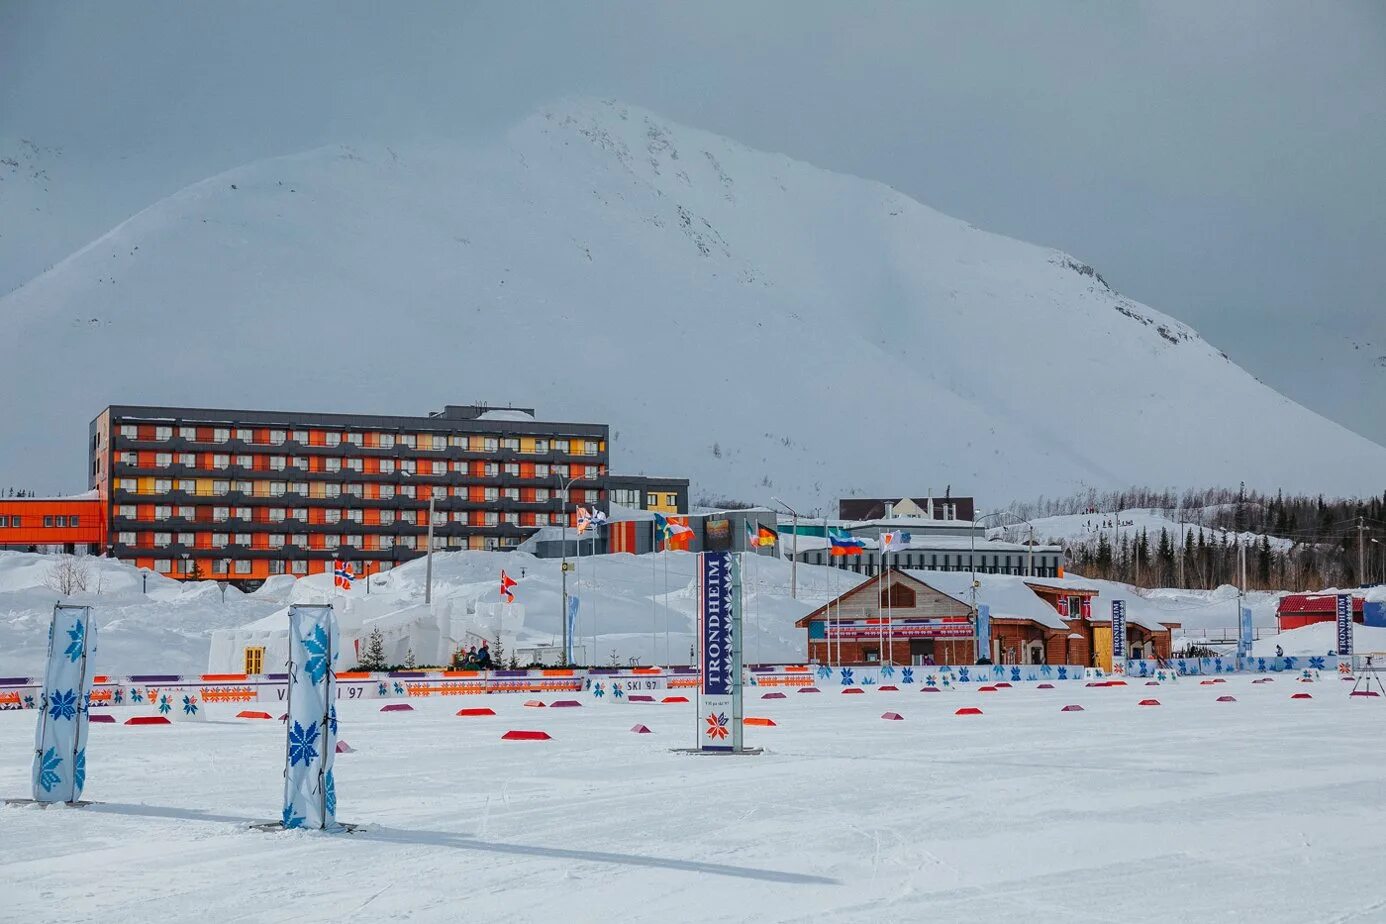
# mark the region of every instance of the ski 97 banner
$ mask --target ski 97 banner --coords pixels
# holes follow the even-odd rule
[[[705,750],[731,750],[734,714],[733,693],[736,686],[734,669],[733,594],[732,554],[727,552],[704,552],[699,555],[699,635],[701,676],[699,689],[700,747]]]
[[[91,619],[90,607],[57,605],[50,626],[48,654],[40,703],[33,767],[33,799],[38,802],[77,802],[85,783],[86,767],[85,753],[89,723],[89,706],[93,676],[89,663],[96,650],[96,631]]]
[[[337,734],[336,698],[334,669],[339,642],[338,626],[331,605],[294,605],[289,610],[290,651],[284,805],[282,819],[283,828],[335,828],[336,797],[333,771]]]
[[[1111,606],[1112,658],[1112,673],[1125,674],[1127,630],[1126,625],[1126,608],[1124,600],[1112,600]]]

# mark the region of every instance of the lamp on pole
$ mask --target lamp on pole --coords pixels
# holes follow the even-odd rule
[[[978,609],[977,604],[977,591],[978,585],[975,546],[977,532],[976,527],[984,521],[998,517],[1009,516],[1023,525],[1030,522],[1007,510],[1002,510],[974,518],[972,522],[973,527],[970,531],[971,546],[969,560],[972,576],[970,586],[972,615],[974,631],[977,624]],[[977,639],[978,657],[982,656],[981,647],[985,642],[979,637]],[[986,642],[989,656],[989,638]]]
[[[798,512],[781,500],[772,496],[771,501],[783,507],[789,512],[793,519],[793,547],[791,553],[791,597],[797,600],[797,562]]]
[[[566,556],[566,536],[568,517],[568,500],[570,488],[581,476],[574,475],[560,489],[561,551],[561,588],[562,599],[560,616],[562,627],[563,648],[565,665],[571,660],[569,655],[570,649],[567,579],[568,567]],[[556,476],[557,483],[563,484],[563,476]]]

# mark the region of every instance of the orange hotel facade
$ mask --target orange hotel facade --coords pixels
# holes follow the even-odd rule
[[[58,499],[0,499],[0,548],[61,548],[106,554],[177,579],[192,577],[254,584],[276,574],[305,575],[329,570],[334,560],[349,561],[358,576],[385,570],[426,552],[429,502],[433,502],[434,549],[510,549],[539,527],[570,522],[577,505],[607,509],[609,489],[608,425],[537,421],[530,410],[453,405],[420,417],[110,405],[89,424],[89,493]]]

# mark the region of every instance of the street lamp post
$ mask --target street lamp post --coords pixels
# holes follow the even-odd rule
[[[772,496],[771,501],[783,507],[790,513],[793,519],[793,547],[791,553],[791,597],[797,600],[797,564],[798,512],[781,500]]]
[[[567,578],[568,568],[566,557],[566,536],[568,517],[567,507],[570,488],[581,476],[574,475],[560,490],[561,552],[561,591],[562,597],[560,618],[562,626],[563,647],[565,666],[570,660],[570,635],[569,631]],[[562,476],[556,476],[558,482],[562,485]]]

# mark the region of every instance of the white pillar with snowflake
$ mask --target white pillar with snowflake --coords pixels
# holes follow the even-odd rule
[[[38,802],[77,802],[83,789],[86,775],[86,747],[89,722],[88,710],[93,678],[91,660],[96,648],[96,631],[91,619],[91,607],[56,605],[50,627],[48,657],[40,703],[33,768],[33,799]]]
[[[336,796],[333,769],[337,735],[336,688],[334,672],[339,642],[337,622],[331,605],[294,605],[289,611],[290,660],[288,674],[288,705],[284,803],[281,820],[284,828],[336,828]]]

